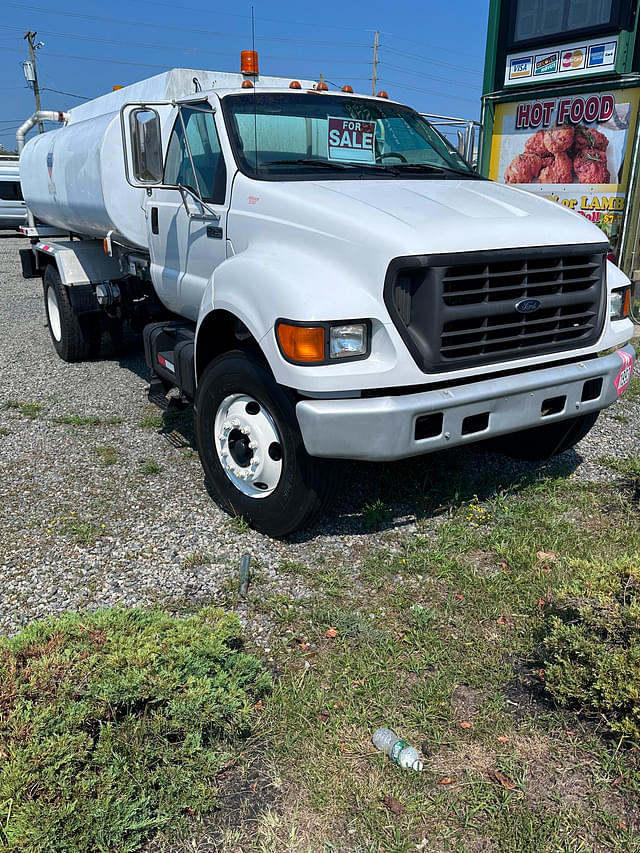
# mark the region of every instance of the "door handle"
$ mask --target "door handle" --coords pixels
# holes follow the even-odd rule
[[[151,230],[154,235],[159,235],[158,216],[158,207],[151,207]]]

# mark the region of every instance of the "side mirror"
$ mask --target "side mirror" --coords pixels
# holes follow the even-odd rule
[[[154,110],[142,107],[132,110],[129,115],[129,123],[131,143],[132,170],[134,180],[140,184],[149,185],[161,184],[163,177],[163,169],[160,119],[158,113]]]

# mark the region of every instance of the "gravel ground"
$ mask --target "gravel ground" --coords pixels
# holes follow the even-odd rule
[[[0,398],[0,632],[12,633],[31,620],[51,613],[119,604],[157,604],[174,611],[218,602],[236,608],[249,634],[268,651],[271,625],[256,603],[272,590],[297,598],[311,594],[301,575],[277,571],[285,560],[313,566],[323,561],[355,568],[373,551],[383,548],[395,550],[418,531],[425,536],[438,524],[438,515],[415,522],[416,503],[389,498],[389,486],[409,474],[425,484],[440,477],[451,452],[481,485],[488,469],[500,474],[506,487],[538,469],[471,447],[396,465],[347,465],[344,486],[331,513],[318,526],[278,542],[231,521],[213,502],[205,489],[188,413],[158,428],[140,425],[159,412],[146,402],[148,373],[140,346],[134,340],[123,357],[68,365],[57,357],[46,329],[40,280],[23,280],[17,251],[28,244],[16,236],[0,236],[0,345],[3,376]],[[612,475],[596,461],[601,457],[640,453],[640,404],[621,401],[601,416],[595,429],[577,448],[545,467],[594,481]],[[381,495],[381,481],[390,517],[380,531],[368,532],[363,517],[363,505]],[[235,594],[239,561],[244,553],[251,555],[255,569],[249,600],[239,602]],[[100,418],[101,424],[82,425],[59,422],[71,416]]]

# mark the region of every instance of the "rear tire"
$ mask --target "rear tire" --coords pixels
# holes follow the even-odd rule
[[[282,537],[310,523],[324,508],[336,489],[336,466],[332,463],[310,457],[305,450],[295,413],[295,400],[291,392],[276,383],[268,368],[259,358],[242,351],[233,351],[217,358],[207,367],[199,383],[196,401],[196,440],[204,471],[222,508],[233,515],[241,515],[259,531],[274,537]]]
[[[58,272],[53,264],[49,264],[46,268],[43,279],[45,308],[48,326],[54,347],[61,359],[68,362],[80,361],[88,357],[91,349],[91,325],[86,318],[81,318],[74,313],[67,289],[61,282]]]
[[[547,460],[573,447],[588,434],[598,418],[599,412],[594,412],[551,424],[545,425],[503,436],[494,441],[491,449],[517,459],[533,461]]]

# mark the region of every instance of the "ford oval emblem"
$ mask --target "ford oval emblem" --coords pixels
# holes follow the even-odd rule
[[[515,304],[515,309],[520,313],[525,314],[532,313],[536,311],[540,308],[541,304],[540,300],[533,298],[528,298],[521,300]]]

